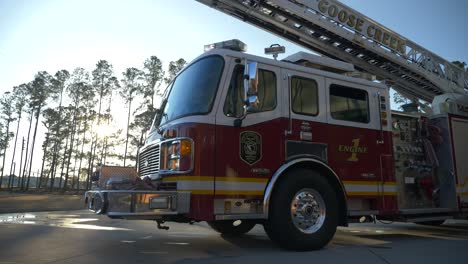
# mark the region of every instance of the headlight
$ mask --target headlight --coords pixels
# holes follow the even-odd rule
[[[186,173],[192,170],[193,156],[193,141],[190,139],[176,139],[162,143],[161,148],[161,156],[160,173]]]

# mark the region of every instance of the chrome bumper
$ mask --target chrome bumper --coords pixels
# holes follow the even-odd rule
[[[97,190],[93,191],[89,191],[85,193],[85,202],[90,210],[98,214],[105,214],[111,217],[146,219],[156,218],[164,216],[174,216],[189,213],[190,207],[190,192],[160,191],[139,191],[135,190],[131,191],[125,190]]]

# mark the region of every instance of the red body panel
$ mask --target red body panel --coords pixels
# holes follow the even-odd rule
[[[302,120],[293,120],[293,133],[286,138],[285,131],[289,123],[289,119],[281,118],[246,127],[218,126],[207,124],[185,123],[166,128],[173,131],[171,137],[188,137],[194,140],[194,171],[187,175],[209,177],[213,177],[214,184],[212,193],[193,194],[191,200],[191,209],[190,218],[198,220],[213,220],[214,214],[213,202],[215,198],[219,199],[230,198],[263,199],[263,194],[225,194],[216,192],[216,181],[217,177],[238,178],[264,178],[267,182],[279,167],[286,162],[285,146],[287,140],[301,141],[300,136]],[[372,183],[379,182],[394,182],[392,162],[391,132],[384,132],[384,144],[376,144],[381,131],[344,126],[339,126],[316,122],[309,122],[313,137],[312,141],[303,141],[323,144],[327,145],[328,161],[329,166],[338,174],[343,183],[355,181]],[[241,146],[240,133],[250,131],[258,133],[261,137],[261,158],[253,164],[249,164],[240,158]],[[381,214],[394,213],[397,209],[396,195],[387,195],[377,194],[377,184],[373,194],[359,193],[350,194],[348,198],[368,199],[372,210],[380,210]],[[361,148],[361,153],[353,154],[346,146],[352,147],[356,145]],[[261,174],[252,169],[264,169]]]
[[[381,137],[381,131],[354,127],[334,125],[316,122],[309,122],[313,138],[311,142],[327,144],[328,164],[337,174],[342,182],[346,185],[347,182],[358,182],[372,184],[377,182],[388,183],[394,183],[395,181],[393,170],[392,155],[392,139],[391,132],[383,131],[384,144],[377,144],[377,140]],[[368,199],[371,205],[371,210],[379,210],[383,214],[394,213],[397,209],[397,200],[395,195],[384,195],[378,193],[377,184],[373,194],[357,193],[348,193],[348,199]],[[293,133],[287,139],[300,141],[300,133],[303,120],[293,120]],[[361,149],[361,153],[354,154],[348,149],[359,141],[358,146],[365,149]]]
[[[183,123],[166,128],[164,134],[170,134],[170,137],[188,137],[194,140],[194,162],[193,171],[186,176],[206,176],[214,178],[215,174],[215,127],[214,125],[191,123]],[[192,194],[191,199],[189,218],[199,220],[213,220],[213,205],[214,185],[212,193],[198,194]]]
[[[279,119],[266,122],[247,127],[240,128],[225,126],[218,126],[216,129],[216,168],[217,176],[232,177],[242,177],[246,178],[250,177],[270,179],[274,172],[283,164],[284,158],[284,123]],[[250,165],[240,158],[240,134],[245,131],[252,131],[261,135],[261,158],[255,163]],[[268,169],[270,172],[263,174],[257,174],[252,171],[253,168],[261,168]],[[244,195],[231,195],[230,197],[247,197]]]

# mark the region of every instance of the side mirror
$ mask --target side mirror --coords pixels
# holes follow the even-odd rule
[[[258,68],[257,66],[257,62],[246,62],[244,74],[244,102],[245,100],[244,114],[248,113],[257,112],[258,108],[258,94],[257,90],[258,82],[258,76],[257,72]]]
[[[244,89],[243,98],[244,104],[243,113],[242,117],[238,118],[234,120],[234,127],[241,127],[243,119],[245,118],[248,113],[253,113],[258,111],[258,93],[257,87],[258,85],[257,62],[248,62],[246,59],[245,63],[244,76]]]

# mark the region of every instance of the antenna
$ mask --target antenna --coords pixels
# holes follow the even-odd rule
[[[265,48],[265,54],[268,55],[273,55],[273,57],[276,61],[277,60],[278,54],[282,54],[285,53],[285,47],[278,44],[272,44],[269,48]]]

